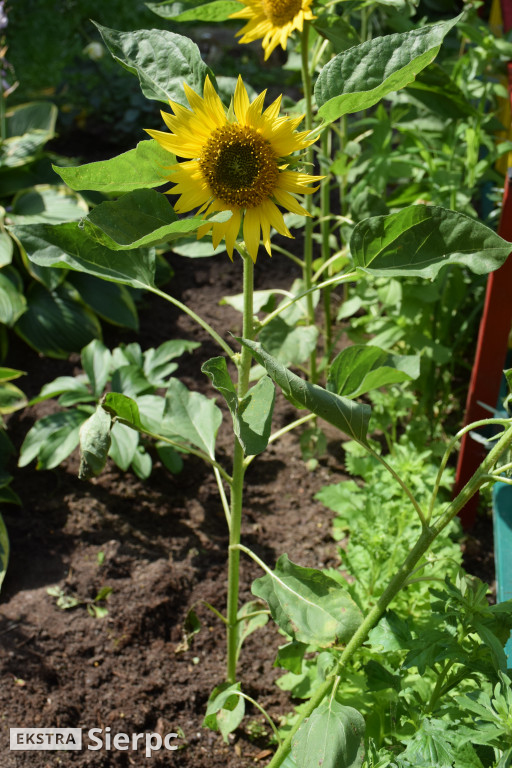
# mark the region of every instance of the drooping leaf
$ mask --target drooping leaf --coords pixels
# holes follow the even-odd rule
[[[65,282],[50,292],[40,284],[32,283],[27,292],[27,311],[18,319],[15,329],[25,342],[38,351],[50,357],[65,358],[72,352],[77,352],[93,339],[101,337],[101,327],[97,318],[88,308],[83,306],[72,286]]]
[[[205,76],[212,73],[202,60],[199,49],[189,38],[167,31],[159,29],[125,32],[113,30],[96,24],[108,49],[116,60],[120,62],[125,69],[138,76],[142,91],[147,98],[165,102],[174,101],[187,106],[183,86],[184,81],[197,93],[202,93]]]
[[[336,357],[330,367],[327,382],[327,389],[348,398],[356,398],[369,391],[391,384],[409,381],[418,377],[420,373],[420,360],[419,355],[405,356],[393,355],[375,346],[361,345],[353,345],[341,351]]]
[[[168,3],[146,3],[147,7],[159,16],[173,21],[182,22],[200,21],[207,22],[217,22],[226,21],[231,14],[241,9],[241,4],[235,0],[213,0],[213,2],[209,2],[181,12],[175,12],[176,5],[174,2]]]
[[[335,698],[323,701],[300,727],[292,742],[292,754],[298,768],[359,768],[363,762],[364,752],[362,741],[365,729],[365,723],[361,714],[354,708],[340,704]]]
[[[318,570],[311,568],[304,568],[291,562],[285,554],[277,560],[275,570],[254,581],[252,587],[253,594],[266,601],[269,605],[272,617],[279,627],[296,640],[322,648],[347,642],[357,629],[362,620],[362,614],[345,589],[336,581]]]
[[[155,267],[155,255],[153,250],[144,249],[121,252],[112,251],[89,237],[79,223],[67,223],[53,226],[45,224],[13,227],[12,230],[22,243],[30,260],[42,266],[68,268],[138,288],[146,289],[153,286]]]
[[[228,405],[233,421],[234,431],[243,447],[245,455],[256,455],[264,451],[268,443],[271,430],[271,423],[275,398],[275,388],[270,378],[266,376],[262,377],[255,386],[250,389],[243,399],[239,401],[236,390],[229,375],[225,358],[221,357],[215,357],[204,363],[201,369],[212,381],[213,385],[224,397]]]
[[[105,466],[111,442],[112,417],[99,404],[94,413],[82,425],[80,429],[80,456],[79,479],[85,479],[99,475]]]
[[[97,191],[107,194],[116,195],[142,188],[152,188],[160,186],[166,182],[167,170],[175,161],[175,156],[161,147],[159,143],[152,139],[139,142],[135,148],[108,160],[95,162],[76,167],[63,167],[53,166],[55,172],[59,174],[65,183],[73,190],[88,190]]]
[[[220,730],[223,736],[225,742],[227,742],[228,734],[234,731],[238,726],[243,718],[245,711],[245,700],[236,693],[240,691],[240,683],[236,683],[232,684],[224,683],[214,689],[210,696],[205,717],[203,721],[203,726],[215,730]]]
[[[138,189],[121,196],[117,201],[106,201],[93,208],[86,218],[87,225],[86,232],[101,244],[114,251],[146,247],[167,242],[195,231],[204,221],[199,217],[179,219],[165,196],[151,189]]]
[[[443,266],[450,264],[464,265],[477,274],[485,274],[499,268],[512,250],[512,245],[483,224],[461,213],[436,206],[414,205],[390,215],[373,217],[360,222],[353,230],[350,246],[355,265],[365,271],[378,276],[417,276],[434,278]]]
[[[242,344],[248,347],[257,361],[266,369],[269,375],[281,388],[284,394],[291,402],[300,407],[306,408],[362,444],[366,444],[366,438],[371,408],[366,405],[361,405],[323,389],[302,379],[283,366],[264,350],[259,343],[243,339],[236,339]]]
[[[419,72],[431,63],[437,55],[445,35],[449,32],[458,21],[460,16],[452,20],[422,27],[402,33],[378,37],[344,51],[328,62],[321,71],[315,85],[315,98],[319,107],[318,114],[327,122],[331,122],[345,114],[366,109],[374,105],[387,94],[400,89],[409,84]]]

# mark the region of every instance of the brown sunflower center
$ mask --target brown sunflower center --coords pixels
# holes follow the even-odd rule
[[[296,15],[302,8],[302,0],[262,0],[262,4],[264,12],[268,20],[276,27],[281,27],[293,20]]]
[[[275,187],[279,173],[276,157],[269,143],[253,128],[236,124],[228,124],[214,130],[204,147],[199,160],[200,169],[214,196],[229,206],[248,208],[256,207],[271,195]]]

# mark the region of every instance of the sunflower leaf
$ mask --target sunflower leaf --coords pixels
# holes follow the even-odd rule
[[[485,274],[499,268],[512,250],[512,245],[483,224],[461,213],[436,206],[414,205],[394,214],[373,217],[360,222],[353,230],[350,246],[355,265],[365,271],[378,276],[417,276],[434,278],[443,266],[450,264],[465,265],[476,274]]]
[[[214,80],[213,73],[202,60],[198,46],[188,38],[165,30],[157,29],[128,32],[117,31],[96,24],[105,44],[113,56],[125,69],[138,76],[142,91],[147,98],[167,103],[173,101],[187,105],[183,87],[184,81],[196,92],[202,92],[205,78],[207,74]]]
[[[151,189],[139,189],[127,193],[115,201],[106,201],[93,208],[86,218],[86,231],[93,238],[111,250],[127,250],[159,244],[183,237],[188,233],[194,232],[205,221],[199,217],[179,219],[165,196]]]
[[[354,708],[340,704],[336,699],[331,698],[322,702],[308,719],[300,727],[292,743],[292,753],[298,768],[316,768],[320,765],[324,768],[359,768],[363,761],[364,753],[362,741],[365,729],[365,722],[361,714]]]
[[[167,182],[164,171],[167,167],[175,162],[175,156],[160,146],[154,139],[139,142],[136,148],[108,160],[95,162],[76,167],[63,167],[53,166],[54,170],[72,190],[92,190],[114,195],[131,191],[135,189],[157,187]]]
[[[315,85],[315,98],[319,107],[318,114],[327,122],[331,122],[346,114],[359,111],[371,107],[389,93],[399,90],[413,81],[416,75],[433,61],[440,49],[444,37],[462,17],[458,16],[454,19],[401,33],[378,37],[342,52],[324,66],[319,75]]]
[[[298,407],[308,409],[363,445],[367,444],[366,438],[371,411],[370,406],[356,403],[304,380],[283,366],[258,343],[240,338],[236,338],[240,343],[249,348],[256,361],[266,369],[269,375],[281,388],[285,397]]]
[[[241,4],[236,0],[215,0],[186,10],[182,12],[176,12],[176,3],[172,2],[163,4],[161,3],[146,3],[146,6],[157,15],[163,18],[179,22],[199,21],[218,22],[225,21],[229,18],[231,14],[241,9]]]

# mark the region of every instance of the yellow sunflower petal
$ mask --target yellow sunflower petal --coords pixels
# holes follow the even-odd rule
[[[243,236],[246,247],[253,262],[256,262],[260,238],[260,221],[257,209],[255,208],[250,208],[245,212],[243,226]]]

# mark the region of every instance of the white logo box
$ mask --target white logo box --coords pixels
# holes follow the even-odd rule
[[[24,751],[33,750],[43,750],[47,751],[64,750],[82,750],[82,732],[81,728],[10,728],[10,750]]]

